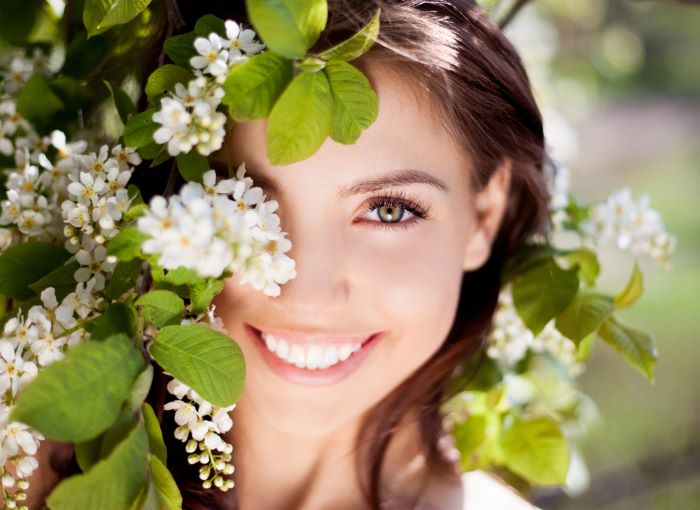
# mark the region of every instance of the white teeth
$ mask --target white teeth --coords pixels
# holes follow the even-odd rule
[[[276,338],[269,334],[262,332],[261,335],[268,349],[278,357],[289,363],[301,368],[314,369],[324,369],[341,362],[347,359],[353,353],[361,349],[361,344],[357,343],[351,344],[351,343],[334,346],[329,345],[325,346],[312,346],[306,347],[296,344],[291,344],[285,340]]]

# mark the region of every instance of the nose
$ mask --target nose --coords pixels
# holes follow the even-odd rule
[[[349,254],[343,239],[342,231],[323,228],[323,221],[315,225],[301,224],[293,228],[287,227],[287,233],[293,247],[285,254],[295,260],[296,277],[281,285],[281,295],[271,299],[271,305],[285,311],[287,315],[296,313],[305,317],[313,317],[317,314],[341,310],[348,302],[350,291],[347,271]]]

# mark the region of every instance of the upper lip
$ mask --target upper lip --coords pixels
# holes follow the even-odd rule
[[[355,335],[341,334],[322,332],[318,330],[282,330],[264,327],[260,328],[250,325],[255,330],[259,332],[264,332],[274,336],[275,338],[298,344],[319,344],[317,345],[363,343],[371,337],[377,333],[372,333],[361,335]]]

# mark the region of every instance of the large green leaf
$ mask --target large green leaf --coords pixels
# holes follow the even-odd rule
[[[26,242],[11,247],[0,254],[0,294],[20,300],[28,299],[34,295],[34,291],[29,286],[36,282],[56,269],[61,267],[71,254],[63,248],[54,244],[43,242]]]
[[[47,120],[63,108],[64,104],[62,100],[54,93],[45,77],[39,74],[34,74],[27,82],[22,89],[17,98],[17,109],[21,116],[31,121],[38,120]]]
[[[164,50],[167,56],[177,65],[187,68],[190,66],[190,59],[197,54],[197,52],[194,46],[194,42],[197,37],[196,32],[190,32],[185,34],[168,37],[164,43]]]
[[[191,312],[197,314],[207,310],[214,297],[222,291],[225,284],[223,280],[211,278],[203,279],[198,281],[190,287]]]
[[[173,292],[166,290],[157,289],[149,292],[143,295],[136,301],[136,305],[141,306],[144,318],[152,323],[159,328],[168,325],[179,323],[181,317],[184,310],[184,303],[182,298]]]
[[[89,37],[103,32],[112,26],[124,24],[130,21],[143,11],[150,4],[150,0],[84,0],[83,21],[88,33]]]
[[[541,485],[561,485],[565,482],[569,467],[570,458],[568,445],[566,439],[555,421],[547,417],[541,417],[522,419],[510,415],[505,418],[501,432],[500,441],[507,467],[515,473],[534,483]]]
[[[145,240],[150,239],[150,235],[133,226],[125,227],[113,238],[112,238],[107,246],[107,254],[114,255],[122,261],[131,261],[141,255],[141,246]]]
[[[90,332],[92,340],[104,340],[116,334],[122,333],[128,337],[132,337],[136,331],[136,313],[132,306],[119,302],[111,302],[105,312],[95,320]]]
[[[647,377],[649,381],[653,384],[655,380],[654,371],[658,355],[654,337],[647,333],[632,328],[621,323],[615,316],[612,316],[601,325],[598,331],[598,335],[615,349],[620,352],[629,363]]]
[[[237,401],[242,391],[245,377],[245,362],[239,346],[230,338],[224,334],[202,325],[190,325],[180,326],[175,325],[162,328],[157,334],[154,342],[150,347],[150,353],[159,365],[175,377],[192,388],[205,399],[215,405],[224,407],[229,406]]]
[[[187,181],[200,182],[201,184],[203,174],[209,170],[210,166],[207,158],[194,150],[194,149],[187,153],[180,153],[176,158],[178,169],[183,178]]]
[[[487,423],[486,417],[482,415],[472,415],[466,420],[460,423],[456,424],[452,432],[456,447],[460,454],[461,464],[464,471],[477,467],[477,460],[473,454],[481,445],[484,442]]]
[[[128,94],[119,85],[110,83],[108,80],[103,79],[103,82],[108,89],[113,100],[121,121],[125,124],[127,123],[130,116],[135,113],[136,107]]]
[[[164,463],[155,456],[150,454],[149,458],[150,474],[150,478],[144,486],[140,496],[130,510],[182,510],[182,497],[178,487],[172,475],[168,470]]]
[[[614,310],[614,305],[611,297],[603,294],[586,291],[579,291],[566,308],[556,317],[555,326],[563,335],[572,340],[578,345],[585,337],[594,331],[611,315]]]
[[[77,283],[74,277],[74,273],[81,266],[75,259],[59,267],[28,286],[39,295],[45,289],[52,286],[55,290],[56,299],[60,302],[71,292],[75,290]]]
[[[144,366],[142,354],[132,346],[128,338],[118,335],[101,342],[89,341],[69,349],[65,358],[45,367],[23,390],[19,395],[10,420],[23,422],[38,430],[48,438],[60,441],[84,441],[95,437],[109,427],[116,420],[122,405],[128,398],[133,382]]]
[[[569,304],[576,294],[579,286],[578,271],[576,267],[566,270],[561,269],[551,257],[542,262],[530,267],[513,278],[512,285],[512,294],[514,304],[519,316],[534,335],[538,335],[549,321],[557,315]]]
[[[213,32],[223,37],[226,37],[225,21],[222,19],[212,14],[206,14],[199,18],[195,24],[194,31],[199,37],[208,37]]]
[[[616,307],[621,308],[629,307],[631,305],[640,297],[643,292],[643,283],[642,274],[637,263],[635,262],[632,274],[629,279],[624,289],[614,297],[614,302]]]
[[[298,74],[276,102],[269,116],[266,135],[266,148],[270,162],[274,165],[290,164],[307,158],[317,151],[331,132],[334,104],[333,96],[326,75],[322,72]]]
[[[134,115],[130,118],[125,127],[124,137],[123,135],[125,145],[134,148],[139,148],[147,145],[154,141],[153,135],[159,126],[152,118],[155,110],[152,108]]]
[[[149,440],[149,444],[150,450],[154,456],[164,463],[167,463],[167,450],[163,438],[160,424],[152,407],[147,403],[143,403],[142,408],[142,412]]]
[[[380,14],[381,10],[378,9],[368,23],[358,32],[346,40],[314,56],[326,60],[336,59],[346,61],[354,60],[368,51],[374,43],[378,36],[380,27]]]
[[[585,248],[579,248],[565,253],[563,257],[573,265],[579,264],[580,274],[583,278],[584,282],[589,286],[593,286],[600,271],[600,265],[596,253],[589,249]]]
[[[335,141],[346,144],[351,144],[356,142],[363,130],[370,126],[376,120],[378,113],[378,97],[365,75],[349,63],[339,60],[332,60],[327,62],[324,72],[328,78],[334,101],[333,121],[330,135]]]
[[[293,73],[292,61],[273,52],[264,52],[252,56],[249,60],[234,66],[231,70],[223,86],[225,91],[222,103],[229,106],[229,114],[237,122],[255,119],[266,118],[277,100],[292,79]]]
[[[120,260],[117,264],[110,278],[105,290],[106,294],[109,299],[116,299],[126,292],[133,288],[140,273],[142,268],[142,261],[138,259],[133,259],[129,261]]]
[[[160,95],[167,91],[173,91],[178,83],[186,84],[193,76],[192,72],[188,69],[172,64],[165,64],[154,71],[148,78],[145,90],[148,98],[152,103]]]
[[[145,483],[149,464],[147,435],[143,422],[139,421],[129,434],[112,452],[108,458],[97,463],[86,473],[73,476],[62,481],[48,497],[47,503],[50,510],[128,510],[138,498],[141,490]]]
[[[291,59],[304,57],[307,50],[314,45],[326,24],[328,15],[327,0],[247,0],[246,4],[248,15],[258,35],[270,50]]]

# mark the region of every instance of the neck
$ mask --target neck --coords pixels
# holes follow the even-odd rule
[[[309,510],[318,508],[351,509],[369,508],[362,495],[356,469],[356,437],[363,415],[349,421],[339,428],[321,436],[303,436],[291,434],[276,423],[271,423],[247,401],[244,394],[232,414],[234,425],[226,439],[234,445],[233,457],[235,490],[242,510],[264,508]],[[420,452],[417,421],[409,421],[401,426],[390,442],[382,472],[382,480],[390,493],[402,494],[402,499],[415,498],[419,492],[425,469]]]

